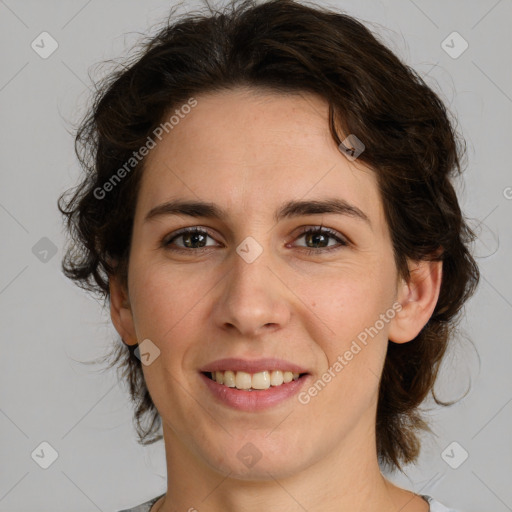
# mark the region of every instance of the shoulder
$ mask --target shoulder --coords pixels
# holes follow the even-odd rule
[[[429,511],[432,512],[461,512],[457,510],[446,506],[431,497],[426,495],[422,495],[422,496],[429,504]]]
[[[428,510],[431,512],[461,512],[446,506],[431,497],[426,495],[421,495],[429,504],[430,509]],[[117,511],[118,512],[150,512],[150,509],[163,494],[150,500],[131,508]]]
[[[162,497],[165,493],[164,493],[150,500],[131,508],[117,511],[118,512],[150,512],[151,507],[155,504],[158,499]]]

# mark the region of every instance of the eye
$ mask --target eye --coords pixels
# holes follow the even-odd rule
[[[310,227],[303,230],[297,240],[304,238],[306,243],[312,245],[306,245],[305,252],[309,254],[325,252],[339,249],[341,247],[350,245],[347,240],[338,232],[329,228],[322,228],[322,226],[317,226],[315,227]],[[337,242],[333,245],[329,245],[329,240]]]
[[[171,238],[167,238],[162,241],[162,245],[167,249],[177,251],[181,251],[200,250],[216,244],[207,245],[207,239],[209,238],[213,239],[206,230],[195,227],[193,228],[184,228],[172,234]],[[177,244],[174,242],[177,240],[181,240],[184,245]]]
[[[304,238],[306,243],[311,245],[302,246],[301,250],[309,254],[316,254],[336,250],[344,246],[348,246],[349,242],[338,232],[329,228],[322,228],[322,226],[317,226],[305,228],[296,239],[297,240]],[[216,245],[216,243],[208,244],[208,238],[214,240],[212,236],[204,229],[197,227],[191,228],[184,228],[165,238],[162,242],[162,246],[168,250],[180,252],[188,252],[192,251],[199,252],[208,248]],[[181,245],[176,242],[181,240]],[[334,240],[334,244],[329,243]]]

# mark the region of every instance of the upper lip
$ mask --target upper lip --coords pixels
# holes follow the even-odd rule
[[[280,370],[281,371],[290,371],[296,373],[308,373],[306,369],[294,363],[282,359],[272,358],[266,358],[254,360],[250,360],[238,358],[226,358],[224,359],[220,359],[207,364],[198,371],[204,372],[223,371],[229,370],[234,371],[243,371],[249,373],[256,373],[264,371]]]

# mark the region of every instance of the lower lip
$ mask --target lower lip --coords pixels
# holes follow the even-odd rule
[[[284,383],[279,386],[272,386],[265,390],[247,391],[229,387],[217,383],[202,373],[199,374],[212,394],[222,403],[236,409],[250,412],[263,410],[277,405],[297,394],[305,382],[309,378],[308,374],[301,377],[288,383]]]

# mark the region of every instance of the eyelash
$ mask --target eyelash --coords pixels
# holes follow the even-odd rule
[[[309,255],[314,254],[330,252],[348,246],[349,244],[348,240],[340,235],[338,232],[329,228],[324,228],[320,225],[315,227],[309,227],[303,230],[296,238],[300,238],[308,234],[318,234],[327,235],[331,238],[333,238],[338,242],[338,246],[313,249],[315,248],[299,247],[302,251]],[[198,252],[202,252],[208,250],[211,246],[195,249],[176,247],[172,248],[171,244],[173,241],[181,236],[191,234],[199,234],[206,235],[213,239],[213,237],[207,230],[195,227],[191,228],[184,228],[172,234],[171,238],[167,238],[162,241],[162,246],[167,250],[178,252],[182,252],[190,253],[191,251]]]

